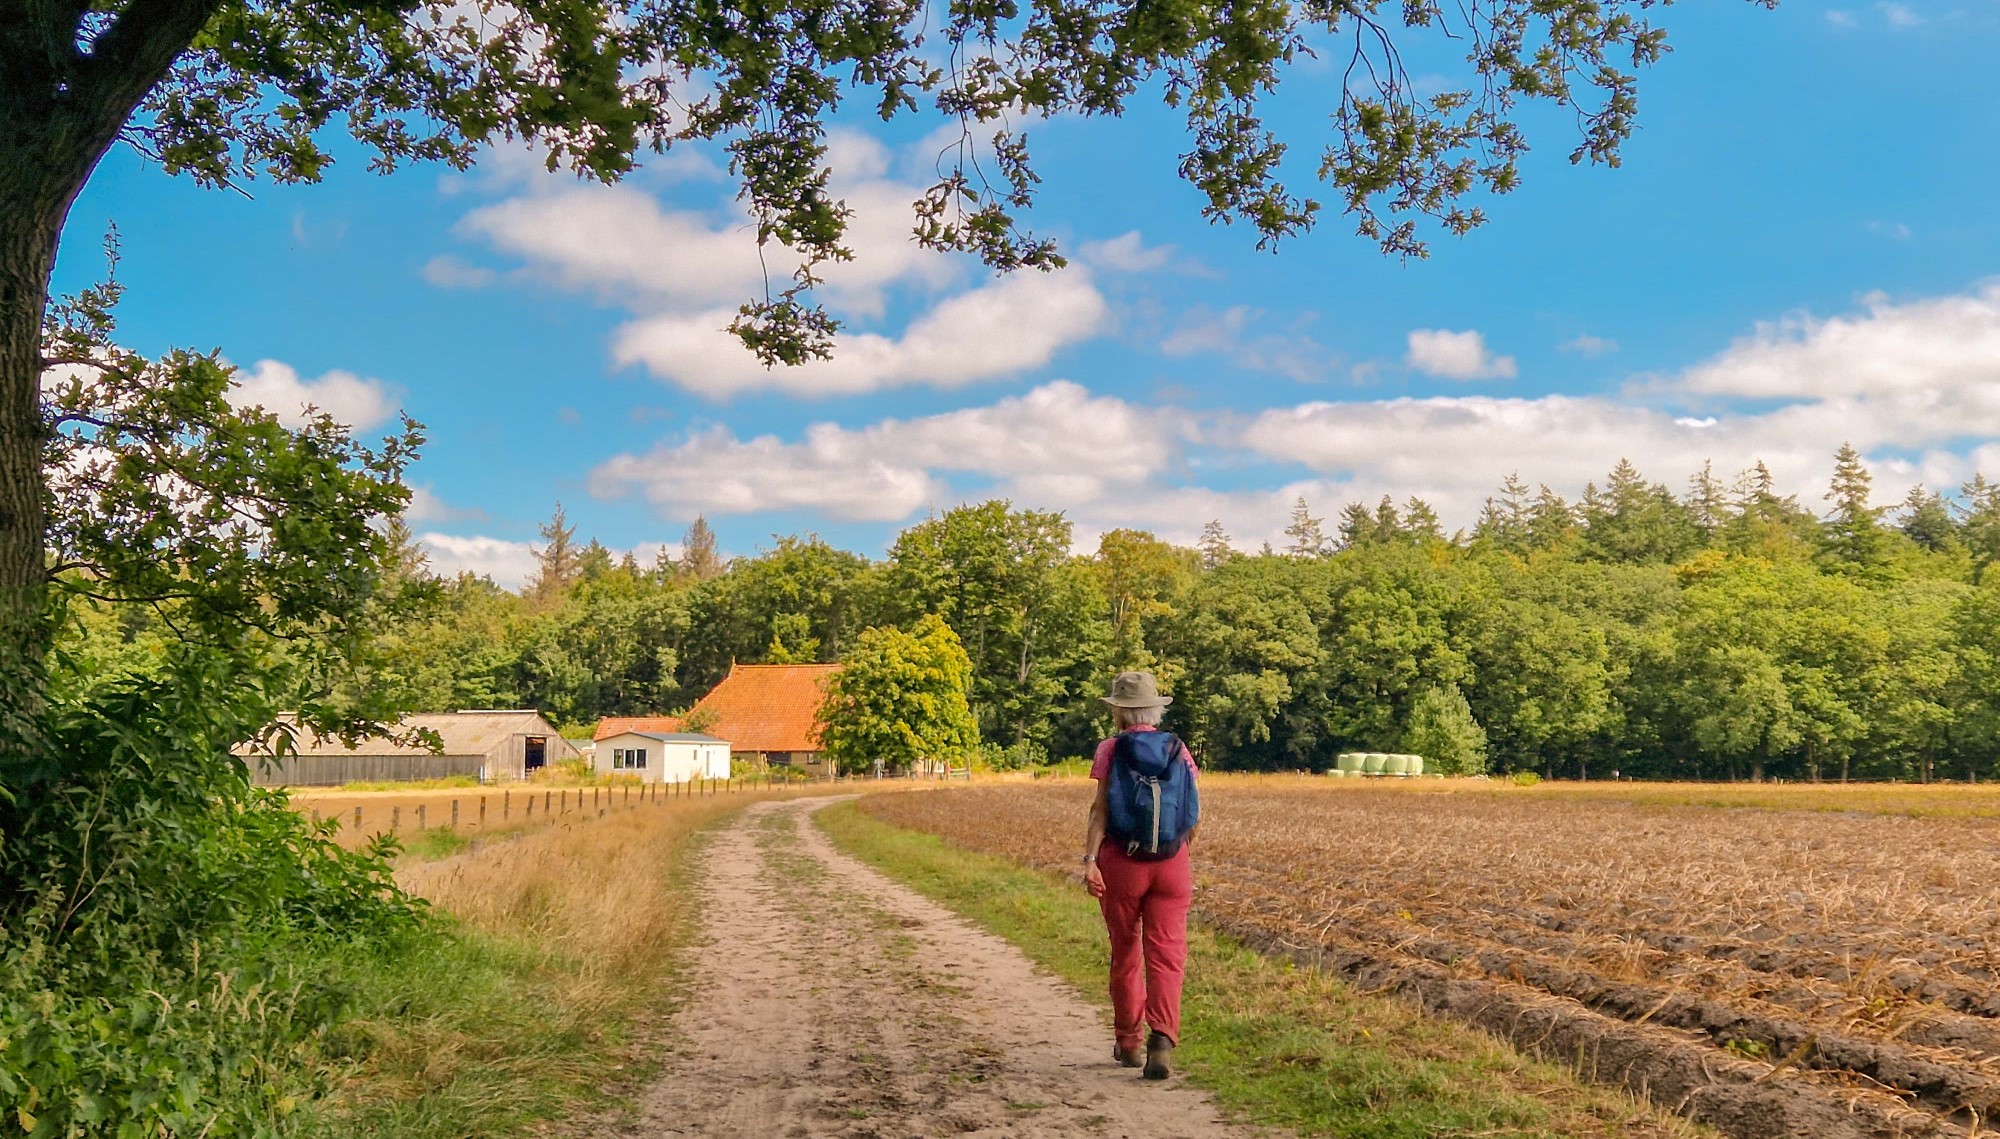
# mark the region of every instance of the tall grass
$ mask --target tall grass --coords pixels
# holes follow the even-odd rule
[[[392,1136],[402,1139],[498,1139],[530,1133],[538,1122],[587,1110],[656,1070],[664,1047],[649,1035],[661,1021],[687,965],[681,951],[696,919],[688,858],[703,828],[767,795],[760,793],[678,801],[665,806],[582,819],[430,861],[405,861],[397,874],[402,886],[432,903],[439,920],[391,951],[354,962],[346,979],[355,991],[354,1016],[325,1049],[339,1069],[338,1091],[309,1109],[308,1134]]]

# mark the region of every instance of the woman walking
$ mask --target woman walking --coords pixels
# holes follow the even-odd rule
[[[1142,1067],[1147,1080],[1168,1077],[1171,1053],[1180,1038],[1180,1004],[1187,948],[1186,923],[1193,888],[1189,849],[1198,826],[1195,761],[1183,743],[1157,727],[1171,698],[1159,695],[1155,678],[1148,671],[1118,674],[1105,701],[1113,710],[1115,735],[1097,745],[1092,771],[1096,790],[1087,825],[1083,862],[1086,887],[1099,901],[1111,944],[1109,986],[1114,1012],[1114,1059],[1127,1067]],[[1142,1024],[1148,1029],[1141,1058]]]

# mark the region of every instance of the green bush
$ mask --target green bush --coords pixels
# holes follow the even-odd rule
[[[1541,780],[1540,774],[1530,771],[1519,771],[1511,774],[1508,778],[1513,785],[1521,787],[1531,787],[1537,785]]]
[[[250,732],[262,706],[221,670],[188,666],[168,680],[126,679],[81,696],[57,694],[49,721],[47,757],[54,775],[0,805],[0,875],[20,888],[0,902],[0,1119],[33,1139],[77,1135],[274,1136],[301,1103],[321,1090],[313,1042],[340,1020],[346,998],[327,970],[348,948],[421,927],[425,910],[394,885],[387,844],[351,853],[332,842],[332,823],[312,823],[287,807],[283,793],[256,788],[227,747]]]

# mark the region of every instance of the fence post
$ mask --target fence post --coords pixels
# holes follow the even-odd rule
[[[548,815],[553,798],[553,793],[545,790],[543,805],[545,815]]]
[[[534,802],[532,795],[527,797],[525,814],[527,820],[532,821],[533,816]]]
[[[423,804],[419,804],[416,809],[416,816],[417,826],[420,831],[424,830],[426,826],[427,805]]]
[[[511,789],[507,789],[503,791],[503,821],[509,817],[511,808]]]
[[[354,817],[353,828],[358,834],[362,825],[363,815],[363,806],[357,805],[354,809]]]
[[[392,807],[392,816],[391,835],[395,834],[399,828],[400,822],[400,805]]]
[[[459,828],[460,814],[460,801],[455,797],[451,802],[451,828],[454,832]]]
[[[479,800],[479,826],[483,829],[486,824],[487,802],[483,794]]]

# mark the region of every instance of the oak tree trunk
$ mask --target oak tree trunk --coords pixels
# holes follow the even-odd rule
[[[46,656],[54,634],[48,609],[47,482],[43,464],[46,426],[40,407],[41,327],[62,230],[75,198],[148,92],[156,86],[221,5],[221,0],[134,0],[82,50],[82,15],[91,6],[80,3],[9,3],[0,4],[0,771],[36,760],[42,750],[41,720],[46,701]]]

